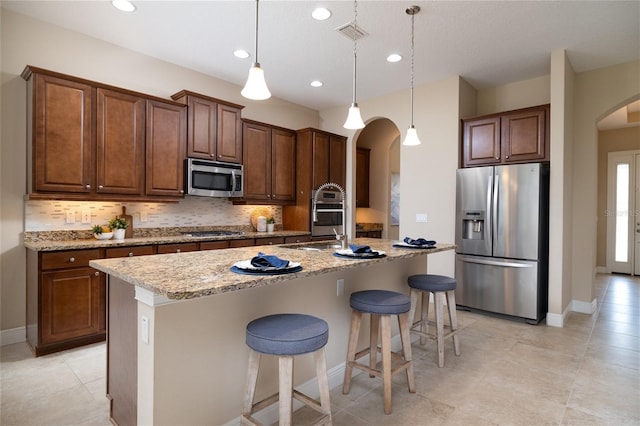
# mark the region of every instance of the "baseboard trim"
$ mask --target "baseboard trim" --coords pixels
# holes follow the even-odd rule
[[[574,300],[571,302],[572,311],[580,313],[588,314],[592,314],[596,312],[597,308],[597,300],[598,299],[594,298],[591,303]]]
[[[11,344],[18,343],[26,341],[26,327],[22,326],[24,327],[19,327],[11,329],[1,330],[0,333],[0,346],[3,346]]]
[[[547,312],[546,317],[546,324],[549,326],[563,328],[565,320],[567,315],[570,310],[569,305],[562,314],[558,314]]]

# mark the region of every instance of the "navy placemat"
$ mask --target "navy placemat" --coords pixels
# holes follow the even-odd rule
[[[347,259],[358,260],[362,260],[373,259],[382,258],[386,257],[386,254],[380,254],[374,255],[368,254],[365,256],[359,256],[345,255],[335,252],[334,252],[333,256]]]
[[[261,270],[257,269],[255,270],[243,269],[233,266],[229,269],[234,273],[250,275],[278,275],[294,273],[299,272],[303,269],[301,265],[293,268],[280,269],[268,270]]]

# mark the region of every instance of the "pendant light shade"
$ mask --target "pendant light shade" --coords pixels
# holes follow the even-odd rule
[[[270,98],[271,94],[266,84],[264,76],[264,72],[258,61],[258,22],[259,0],[256,0],[256,13],[255,36],[255,61],[252,65],[249,71],[249,75],[246,83],[241,93],[243,97],[255,100],[264,100]]]
[[[414,125],[414,100],[413,96],[414,76],[414,16],[420,11],[420,7],[415,5],[406,9],[406,13],[411,16],[411,73],[410,86],[411,108],[411,123],[408,129],[402,145],[409,146],[415,146],[421,144]]]
[[[353,55],[354,59],[353,66],[353,94],[352,103],[349,109],[347,118],[343,126],[345,129],[361,129],[365,127],[365,125],[362,119],[356,98],[357,77],[356,79],[357,71],[357,43],[356,39],[357,35],[357,0],[354,1],[353,44]]]

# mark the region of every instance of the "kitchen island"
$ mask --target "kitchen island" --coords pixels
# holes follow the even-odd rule
[[[335,257],[333,250],[302,250],[294,247],[308,244],[250,247],[210,251],[96,260],[89,262],[91,266],[108,274],[107,365],[107,392],[111,402],[111,418],[118,424],[172,425],[177,424],[223,424],[237,420],[240,413],[249,351],[245,343],[245,324],[258,317],[274,313],[295,312],[318,316],[326,320],[331,330],[326,348],[330,387],[342,383],[350,317],[349,296],[352,291],[381,288],[408,293],[406,280],[409,275],[426,272],[427,255],[453,249],[454,245],[440,244],[434,249],[394,248],[391,240],[355,239],[355,243],[386,252],[386,257],[364,260]],[[250,259],[260,251],[302,264],[302,271],[283,275],[248,275],[231,272],[230,268],[238,261]],[[313,362],[301,356],[295,367],[295,385],[302,385],[312,396],[317,394]],[[277,390],[277,364],[266,358],[261,367],[257,399]],[[271,420],[268,408],[262,417]]]

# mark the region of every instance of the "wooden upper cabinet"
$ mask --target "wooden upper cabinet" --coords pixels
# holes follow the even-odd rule
[[[549,158],[549,138],[547,137],[549,108],[535,108],[537,109],[528,110],[505,115],[501,117],[501,129],[502,155],[505,162],[541,161]]]
[[[187,106],[188,111],[187,140],[187,156],[193,158],[199,158],[241,164],[243,160],[241,111],[243,106],[235,104],[189,91],[184,90],[173,95],[172,99]]]
[[[324,133],[314,132],[312,135],[312,185],[314,190],[321,185],[330,181],[329,168],[331,159],[330,150],[331,145],[330,142],[330,135]]]
[[[289,203],[295,201],[296,175],[296,136],[294,131],[281,128],[262,123],[245,120],[243,126],[244,188],[243,202],[261,202],[267,204],[278,204]]]
[[[90,193],[94,184],[94,172],[92,168],[93,150],[92,111],[92,99],[95,93],[90,85],[41,74],[33,74],[32,79],[30,70],[25,70],[23,76],[28,82],[29,103],[28,120],[29,124],[28,133],[33,139],[31,165],[31,192],[57,192]]]
[[[112,90],[97,89],[97,141],[96,145],[97,165],[97,184],[96,193],[142,195],[144,191],[145,149],[145,106],[146,102],[144,98]]]
[[[549,104],[540,106],[528,108],[464,120],[463,121],[462,156],[462,167],[544,161],[549,161]]]
[[[298,142],[304,144],[310,144],[311,159],[303,158],[298,158],[298,167],[309,160],[311,161],[311,181],[312,189],[316,189],[322,184],[330,182],[336,183],[344,188],[346,181],[346,137],[314,129],[303,129],[298,132]],[[306,147],[303,146],[299,151],[306,151]]]
[[[480,119],[464,122],[463,137],[463,146],[464,164],[467,166],[472,166],[494,164],[500,162],[500,117],[492,117],[490,118]]]
[[[356,207],[366,208],[370,207],[369,191],[370,173],[370,149],[366,148],[356,148]]]
[[[184,163],[186,151],[186,108],[182,106],[153,100],[147,100],[146,119],[146,194],[162,196],[179,197],[184,195]]]
[[[346,190],[345,186],[346,184],[346,138],[341,136],[331,135],[330,138],[330,151],[329,174],[329,181],[331,182],[338,183],[342,188]]]

